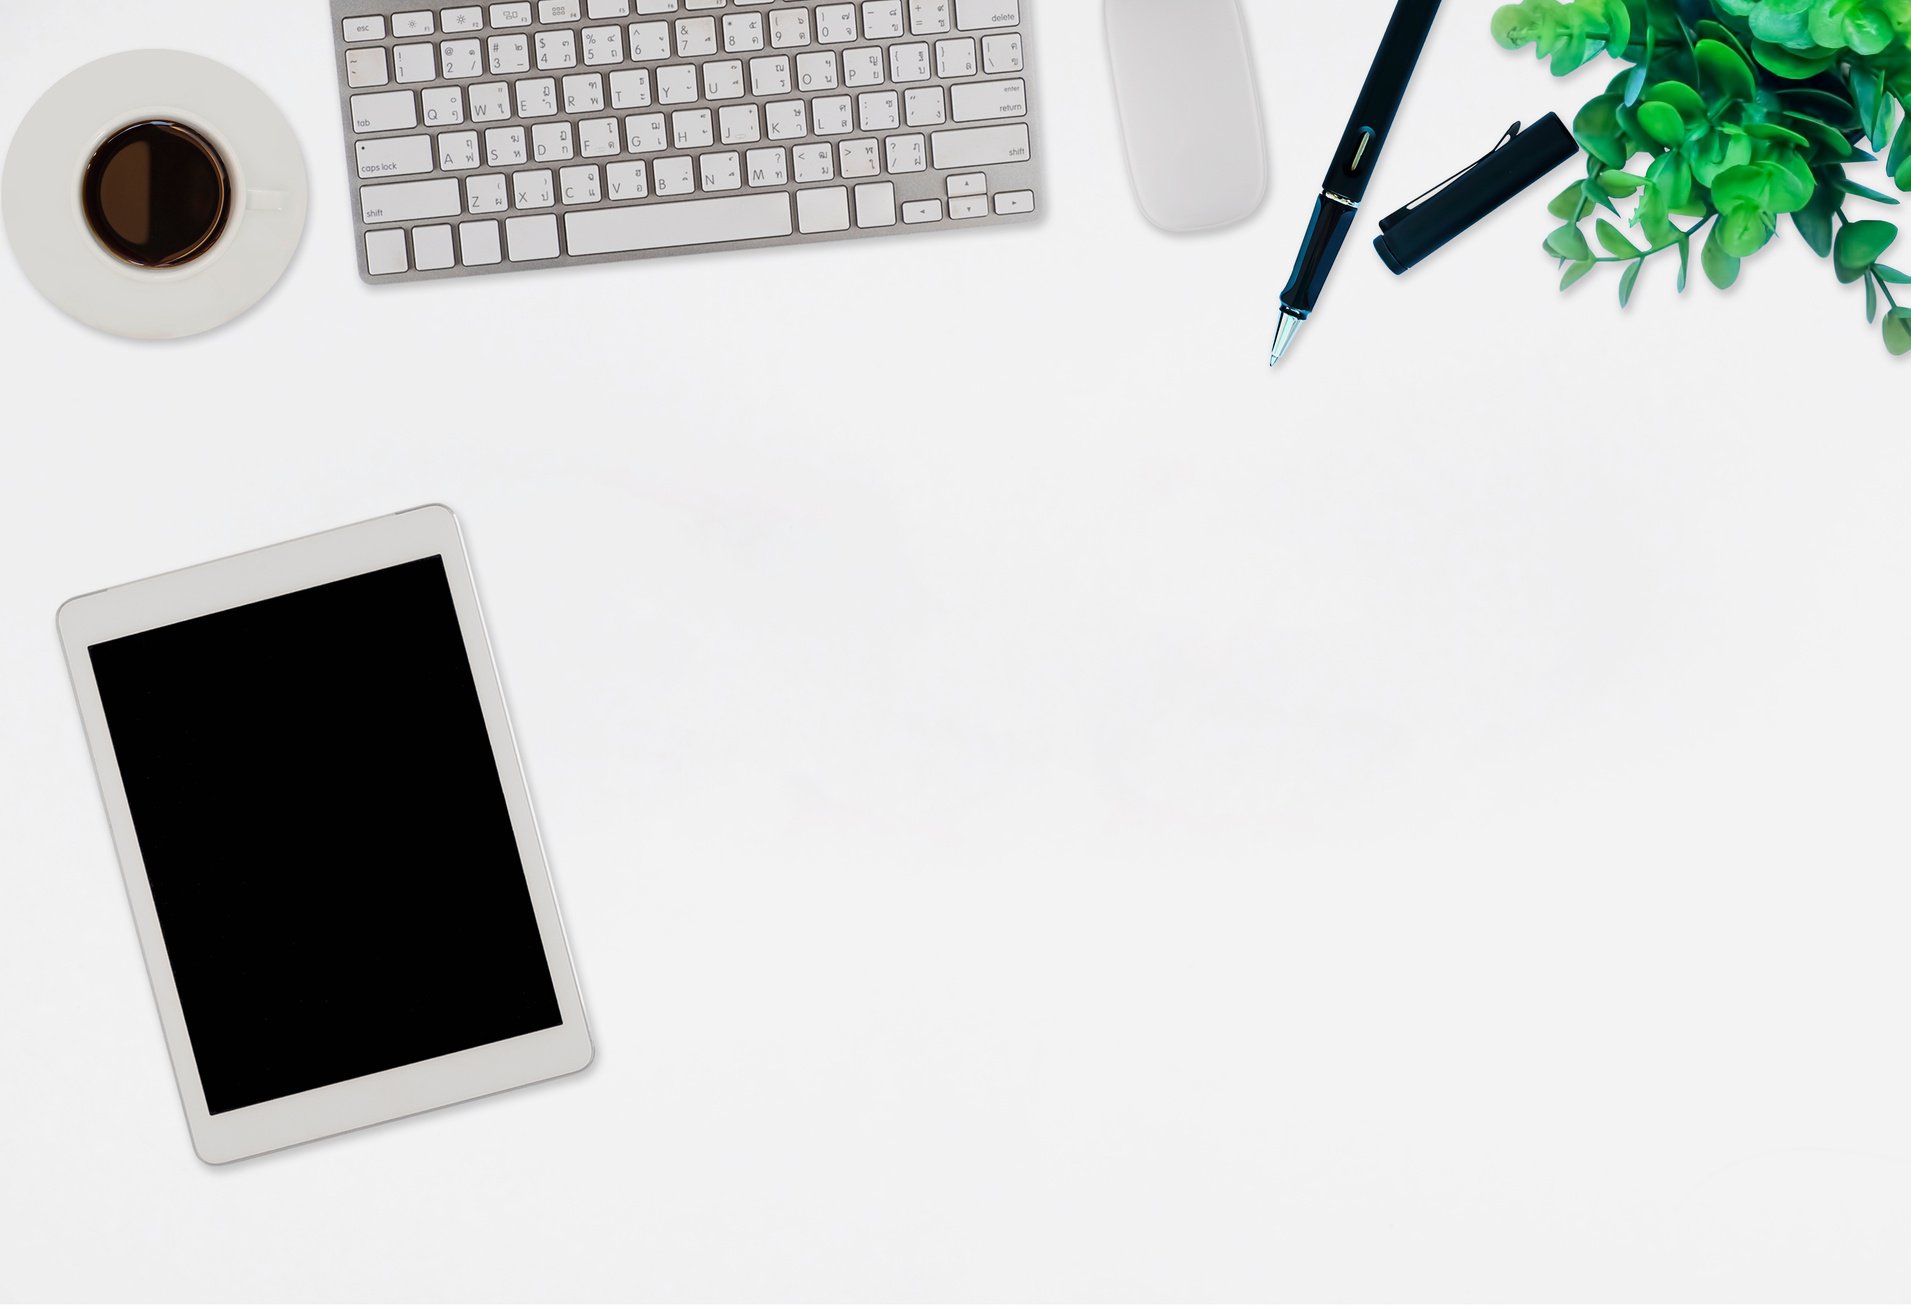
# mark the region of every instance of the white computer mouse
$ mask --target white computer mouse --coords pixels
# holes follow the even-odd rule
[[[1119,107],[1134,186],[1143,212],[1153,224],[1175,233],[1224,227],[1249,217],[1261,204],[1268,182],[1267,150],[1262,116],[1239,0],[1105,0],[1105,23]]]

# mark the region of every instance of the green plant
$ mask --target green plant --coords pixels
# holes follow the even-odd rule
[[[1563,289],[1602,264],[1622,265],[1618,296],[1627,304],[1648,259],[1677,252],[1677,289],[1684,291],[1695,243],[1704,274],[1721,289],[1734,284],[1743,262],[1771,241],[1783,216],[1845,284],[1864,282],[1868,321],[1883,313],[1883,337],[1892,354],[1911,353],[1911,307],[1900,307],[1891,287],[1911,284],[1911,277],[1879,261],[1899,234],[1894,222],[1846,214],[1852,199],[1893,206],[1899,200],[1850,179],[1849,167],[1883,160],[1897,190],[1911,192],[1911,0],[1525,0],[1502,6],[1493,17],[1493,36],[1509,50],[1531,46],[1562,77],[1605,54],[1629,66],[1577,114],[1573,130],[1587,158],[1586,176],[1551,201],[1550,212],[1564,223],[1544,243],[1564,264]]]

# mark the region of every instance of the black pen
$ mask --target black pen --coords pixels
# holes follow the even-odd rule
[[[1314,311],[1329,273],[1351,227],[1428,36],[1441,0],[1399,0],[1318,200],[1290,282],[1281,295],[1280,318],[1271,353],[1270,366],[1279,363],[1303,323]]]

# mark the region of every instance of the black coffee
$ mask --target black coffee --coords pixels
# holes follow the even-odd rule
[[[89,162],[83,181],[83,209],[93,233],[110,252],[129,263],[146,268],[173,268],[192,262],[214,246],[228,222],[231,200],[229,174],[218,152],[197,132],[171,121],[145,121],[128,126],[107,139]]]

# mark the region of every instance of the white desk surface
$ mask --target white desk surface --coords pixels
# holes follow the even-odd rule
[[[1142,224],[1127,189],[1095,4],[1033,0],[1049,183],[1043,227],[371,291],[356,280],[325,8],[314,0],[95,0],[18,6],[0,49],[0,126],[67,68],[113,49],[176,44],[231,62],[279,96],[307,146],[314,201],[306,246],[276,295],[231,329],[177,347],[123,345],[68,323],[0,259],[6,447],[0,506],[0,1294],[30,1298],[1238,1299],[1243,1298],[1904,1298],[1911,1290],[1911,875],[1911,456],[1905,370],[1790,230],[1728,296],[1651,269],[1623,318],[1609,273],[1562,298],[1540,243],[1550,185],[1399,283],[1357,239],[1284,373],[1263,366],[1273,302],[1387,4],[1250,5],[1275,151],[1276,191],[1251,225],[1206,239],[1169,240]],[[436,499],[464,514],[601,1052],[588,1075],[223,1170],[192,1159],[53,627],[72,594]],[[1486,3],[1445,14],[1372,196],[1380,213],[1485,149],[1510,119],[1575,108],[1607,73],[1563,85],[1491,44]]]

